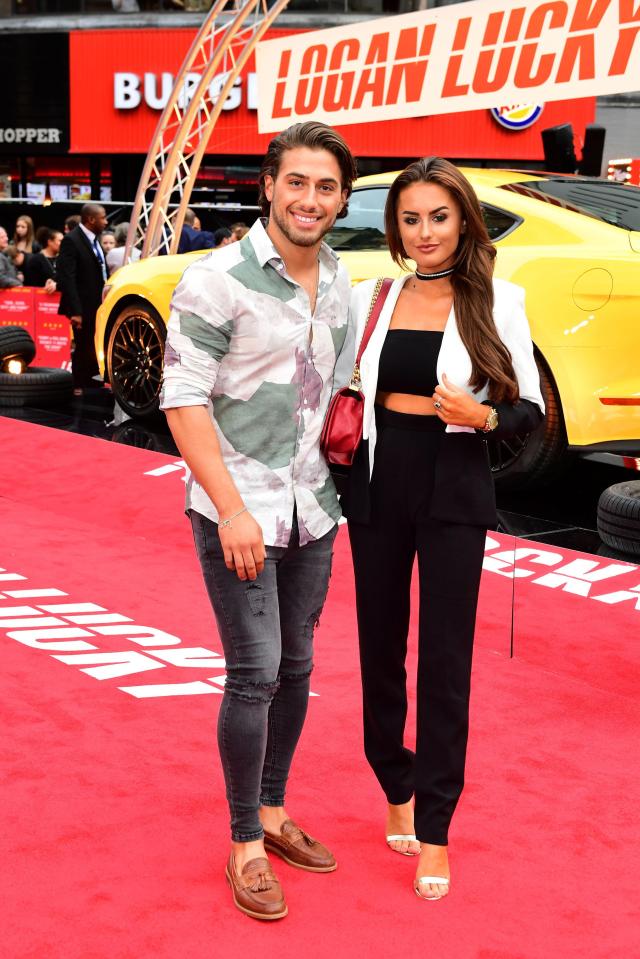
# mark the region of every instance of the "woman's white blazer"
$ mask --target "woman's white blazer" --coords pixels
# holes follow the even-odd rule
[[[498,334],[510,352],[522,399],[530,400],[544,412],[544,404],[540,389],[539,373],[534,358],[532,341],[524,306],[524,288],[506,281],[494,278],[494,318]],[[372,474],[375,460],[376,430],[374,411],[380,355],[397,301],[404,284],[413,274],[405,274],[393,282],[373,333],[361,360],[360,371],[365,402],[364,409],[363,438],[368,441],[369,469]],[[486,387],[474,394],[469,382],[472,371],[471,360],[459,334],[453,306],[445,327],[436,367],[439,383],[444,373],[451,382],[468,391],[479,403],[487,399]],[[376,279],[365,281],[355,286],[351,293],[349,328],[347,342],[338,360],[334,382],[335,389],[347,385],[350,379],[356,352],[362,337],[376,283]],[[448,425],[441,449],[446,468],[441,470],[443,483],[452,481],[452,472],[472,466],[467,454],[480,443],[483,448],[482,439],[472,427]],[[488,474],[488,459],[484,451],[483,460]],[[464,443],[460,434],[471,434]],[[495,503],[488,511],[495,515]],[[477,455],[470,458],[477,462]]]

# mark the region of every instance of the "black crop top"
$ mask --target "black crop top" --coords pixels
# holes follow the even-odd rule
[[[382,392],[410,394],[431,397],[437,384],[436,365],[443,335],[442,331],[431,331],[399,329],[388,331],[380,356],[377,389]]]

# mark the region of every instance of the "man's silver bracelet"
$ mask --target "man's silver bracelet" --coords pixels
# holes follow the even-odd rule
[[[218,526],[219,529],[226,528],[232,528],[231,524],[232,520],[236,518],[244,512],[247,511],[247,507],[245,506],[234,514],[223,521],[219,521]]]

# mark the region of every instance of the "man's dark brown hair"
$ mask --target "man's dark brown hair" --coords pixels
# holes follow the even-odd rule
[[[290,150],[303,147],[313,150],[326,150],[336,158],[341,172],[341,189],[347,191],[347,199],[351,195],[353,182],[357,176],[356,161],[342,136],[325,124],[319,122],[312,121],[294,124],[272,139],[265,155],[259,175],[259,205],[264,216],[269,217],[270,205],[265,193],[265,178],[270,175],[274,181],[277,177],[283,154]],[[338,220],[348,215],[348,201],[337,215]]]

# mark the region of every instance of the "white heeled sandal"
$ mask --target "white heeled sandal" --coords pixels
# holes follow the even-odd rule
[[[386,835],[386,841],[392,851],[396,852],[401,855],[410,856],[414,856],[419,855],[419,852],[402,852],[399,850],[393,849],[390,844],[397,841],[419,842],[414,834],[395,834],[395,835]]]
[[[419,890],[419,885],[432,885],[430,884],[450,886],[450,881],[448,878],[440,876],[422,876],[414,881],[414,891],[418,897],[426,901],[435,901],[445,897],[441,895],[431,896],[424,896]]]

